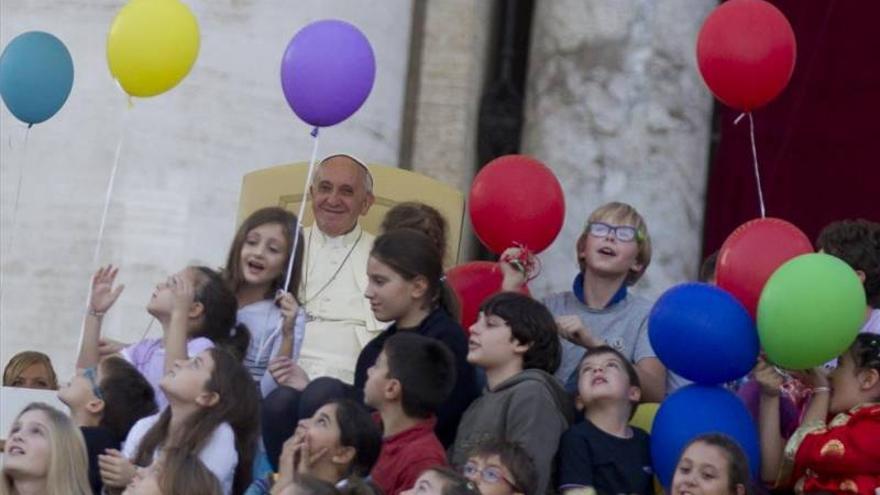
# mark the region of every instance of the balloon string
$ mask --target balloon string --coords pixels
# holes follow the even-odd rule
[[[293,267],[298,246],[302,237],[301,226],[309,191],[313,173],[317,160],[319,145],[319,128],[315,127],[310,134],[313,138],[313,148],[305,183],[304,182],[302,198],[294,231],[294,239],[288,263],[284,285],[284,292],[289,291],[289,287],[292,276]],[[283,317],[279,319],[276,326],[269,336],[265,339],[258,352],[258,358],[263,355],[268,344],[282,331]],[[292,353],[297,356],[297,351],[295,348]]]
[[[121,154],[125,140],[129,113],[131,107],[127,107],[123,117],[123,124],[121,127],[121,133],[116,146],[113,163],[106,191],[102,214],[99,226],[96,244],[92,260],[92,268],[97,267],[100,253],[102,246],[109,208],[116,177],[118,171]]]
[[[30,125],[25,129],[22,155],[22,159],[20,163],[15,196],[11,221],[11,229],[10,238],[7,245],[7,256],[11,255],[14,244],[14,241],[16,232],[17,216],[19,208],[21,191],[22,187],[24,173],[27,167],[29,155],[28,152],[28,140],[31,127]]]
[[[102,246],[111,197],[119,165],[122,150],[126,135],[130,111],[132,107],[131,102],[131,98],[129,96],[128,101],[129,104],[124,112],[120,135],[117,144],[114,155],[114,159],[106,191],[103,209],[99,227],[95,249],[93,255],[91,269],[96,269],[98,265],[99,257]],[[86,308],[89,308],[91,303],[91,296],[92,280],[90,276],[86,292]],[[81,329],[77,346],[78,353],[81,349],[83,344],[85,321],[84,317],[81,324]],[[106,330],[102,333],[107,334]]]
[[[761,217],[766,218],[766,212],[762,189],[756,146],[754,123],[753,117],[751,112],[744,112],[735,119],[734,124],[738,124],[743,117],[747,116],[749,121],[751,149],[752,153],[754,170],[756,181]]]
[[[10,227],[10,235],[5,252],[7,260],[11,257],[17,228],[17,217],[23,181],[24,172],[26,171],[29,156],[28,151],[28,143],[29,135],[32,124],[25,129],[22,156],[19,168],[16,190]],[[5,276],[0,276],[0,314],[5,316],[7,313],[4,303],[5,286],[7,281]],[[0,320],[0,329],[5,327]]]
[[[284,291],[289,291],[289,285],[291,280],[295,255],[302,235],[301,230],[303,216],[314,169],[316,165],[319,146],[319,135],[318,137],[319,128],[315,127],[311,133],[313,137],[313,148],[306,179],[303,190],[302,199],[297,217],[297,221],[294,232],[294,241],[289,258],[284,286]]]

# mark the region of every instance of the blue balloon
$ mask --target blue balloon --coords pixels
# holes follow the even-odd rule
[[[654,420],[651,435],[651,450],[654,469],[664,487],[670,487],[677,462],[685,446],[697,436],[708,433],[723,433],[733,438],[742,448],[748,458],[752,479],[758,479],[760,463],[760,452],[758,432],[754,421],[742,402],[732,393],[720,387],[697,385],[689,385],[673,393],[662,402]]]
[[[659,359],[671,370],[683,377],[697,383],[709,385],[724,383],[744,376],[755,366],[759,351],[759,339],[754,321],[741,303],[729,293],[717,287],[700,283],[689,283],[672,287],[658,299],[652,309],[648,325],[650,342]]]
[[[63,42],[51,34],[37,31],[24,33],[14,38],[7,46],[0,57],[0,95],[11,113],[21,121],[31,125],[43,122],[57,113],[67,100],[73,84],[73,62],[70,54]]]

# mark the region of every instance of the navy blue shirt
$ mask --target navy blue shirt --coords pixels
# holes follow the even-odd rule
[[[366,345],[359,355],[355,370],[354,386],[356,390],[363,390],[367,377],[367,369],[374,364],[382,350],[387,339],[399,332],[406,331],[412,332],[441,341],[449,348],[455,358],[456,372],[456,383],[449,397],[437,410],[437,424],[434,431],[446,449],[454,442],[457,428],[463,413],[475,398],[479,396],[480,390],[477,384],[474,367],[466,361],[468,349],[467,336],[462,327],[444,309],[436,308],[415,328],[403,329],[393,324]]]
[[[561,491],[567,488],[586,487],[593,487],[598,494],[634,494],[653,495],[653,471],[650,453],[649,436],[643,430],[633,427],[633,435],[629,438],[621,438],[610,434],[600,429],[587,419],[568,429],[562,436],[558,453],[558,485]]]

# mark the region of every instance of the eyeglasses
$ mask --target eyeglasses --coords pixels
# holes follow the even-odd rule
[[[496,484],[503,481],[510,485],[514,491],[521,492],[523,491],[511,480],[504,476],[503,472],[499,467],[493,466],[488,466],[482,469],[481,470],[475,462],[468,462],[463,466],[462,471],[463,475],[467,478],[475,481],[479,478],[490,484]]]
[[[99,400],[103,400],[103,395],[101,390],[98,384],[97,379],[96,369],[93,367],[84,369],[83,376],[87,378],[91,384],[93,393]]]
[[[592,222],[588,224],[589,234],[595,237],[607,237],[612,232],[617,240],[623,242],[630,242],[640,240],[642,236],[638,230],[634,227],[626,225],[612,225],[601,222]]]

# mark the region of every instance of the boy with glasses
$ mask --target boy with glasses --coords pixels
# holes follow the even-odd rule
[[[462,467],[462,472],[464,476],[477,485],[481,495],[537,495],[537,474],[534,463],[531,458],[519,444],[504,440],[494,439],[487,439],[474,447],[468,455],[468,460]]]
[[[568,391],[573,394],[577,388],[577,366],[587,351],[606,344],[620,352],[635,366],[642,385],[642,399],[649,402],[660,402],[666,395],[666,370],[650,346],[646,323],[653,303],[642,297],[628,293],[628,287],[634,285],[642,276],[650,263],[652,250],[651,241],[645,221],[635,208],[625,203],[613,202],[599,207],[590,215],[585,229],[576,243],[576,256],[580,270],[573,280],[572,291],[550,295],[543,302],[555,317],[562,343],[562,362],[555,376],[565,384]],[[517,248],[510,248],[502,256],[500,265],[504,275],[503,290],[514,291],[525,283],[527,274],[517,268],[516,264],[505,260],[517,259],[521,253]]]
[[[158,412],[152,386],[132,364],[117,356],[112,356],[99,361],[97,368],[85,368],[78,371],[68,383],[61,385],[57,393],[59,400],[69,408],[71,420],[81,429],[86,445],[89,458],[89,480],[95,494],[101,493],[102,485],[98,463],[98,455],[105,454],[106,449],[119,450],[132,426],[140,419]]]

